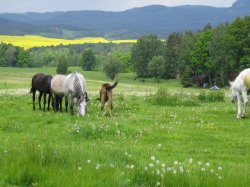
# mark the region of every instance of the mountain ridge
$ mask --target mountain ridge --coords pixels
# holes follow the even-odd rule
[[[250,0],[238,0],[230,8],[218,8],[209,6],[195,5],[185,5],[173,7],[168,7],[161,5],[151,5],[143,7],[138,7],[118,12],[108,11],[89,10],[77,11],[64,11],[41,13],[36,13],[32,12],[26,13],[4,13],[0,14],[0,34],[20,35],[25,34],[35,34],[50,37],[77,38],[88,36],[100,36],[112,39],[119,39],[136,38],[146,34],[155,34],[164,39],[169,34],[173,32],[195,31],[203,28],[208,22],[214,26],[215,26],[221,23],[230,22],[238,16],[242,17],[245,16],[250,15]],[[6,20],[12,23],[7,25]]]

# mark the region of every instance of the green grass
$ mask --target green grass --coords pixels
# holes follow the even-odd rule
[[[125,186],[178,186],[240,186],[244,187],[250,185],[250,136],[250,116],[241,120],[236,119],[236,106],[231,104],[229,97],[225,97],[225,102],[203,102],[198,99],[199,89],[183,89],[176,80],[162,81],[159,85],[149,79],[144,82],[135,81],[133,74],[119,74],[119,83],[114,92],[114,108],[115,116],[110,118],[106,107],[106,115],[99,116],[99,104],[96,99],[101,84],[106,81],[113,82],[106,79],[104,74],[99,72],[84,72],[77,68],[70,68],[84,74],[90,94],[91,99],[87,116],[83,117],[71,116],[67,112],[60,113],[36,111],[32,110],[31,95],[25,93],[9,95],[4,86],[5,81],[6,88],[14,91],[20,89],[29,90],[31,78],[35,72],[43,72],[49,74],[55,74],[55,68],[25,69],[0,68],[0,117],[0,186]],[[164,97],[157,92],[158,88],[168,89]],[[194,104],[185,104],[190,98]],[[171,99],[175,100],[174,105]]]

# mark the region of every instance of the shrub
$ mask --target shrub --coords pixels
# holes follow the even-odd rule
[[[200,101],[205,102],[223,102],[225,99],[225,93],[223,91],[219,90],[202,90],[199,95],[198,98]]]
[[[56,72],[59,74],[67,74],[68,70],[68,64],[66,59],[62,56],[63,57],[59,57],[57,63],[57,67]]]

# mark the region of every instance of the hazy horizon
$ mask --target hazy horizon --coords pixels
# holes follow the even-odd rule
[[[146,6],[151,5],[162,5],[171,7],[185,5],[203,5],[217,7],[230,7],[237,0],[219,0],[221,1],[215,0],[180,0],[176,1],[172,0],[125,0],[120,2],[116,0],[105,0],[107,1],[99,0],[94,0],[90,1],[82,0],[83,1],[75,0],[18,0],[0,0],[0,13],[15,13],[36,12],[40,12],[40,13],[44,12],[67,11],[92,10],[113,11],[122,11],[133,8]]]

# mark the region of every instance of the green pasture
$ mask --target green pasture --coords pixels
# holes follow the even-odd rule
[[[99,110],[99,104],[97,100],[101,84],[109,81],[102,72],[84,72],[79,68],[71,67],[70,71],[78,71],[85,76],[90,99],[88,113],[85,117],[71,116],[67,112],[57,113],[50,111],[43,112],[38,110],[38,104],[36,112],[32,110],[32,99],[29,93],[32,76],[38,72],[55,75],[55,68],[24,69],[14,68],[0,68],[0,174],[0,186],[40,186],[45,187],[114,186],[128,187],[133,186],[188,186],[192,187],[205,186],[246,187],[250,185],[250,114],[244,119],[236,119],[236,106],[230,103],[229,88],[223,90],[226,95],[225,100],[220,102],[203,102],[197,98],[202,89],[195,88],[183,89],[177,80],[162,81],[159,85],[150,79],[144,80],[135,80],[135,75],[131,73],[118,75],[119,84],[114,90],[114,117],[109,117],[107,108],[105,108],[106,114],[100,115]],[[157,95],[159,89],[167,91],[166,97]]]

